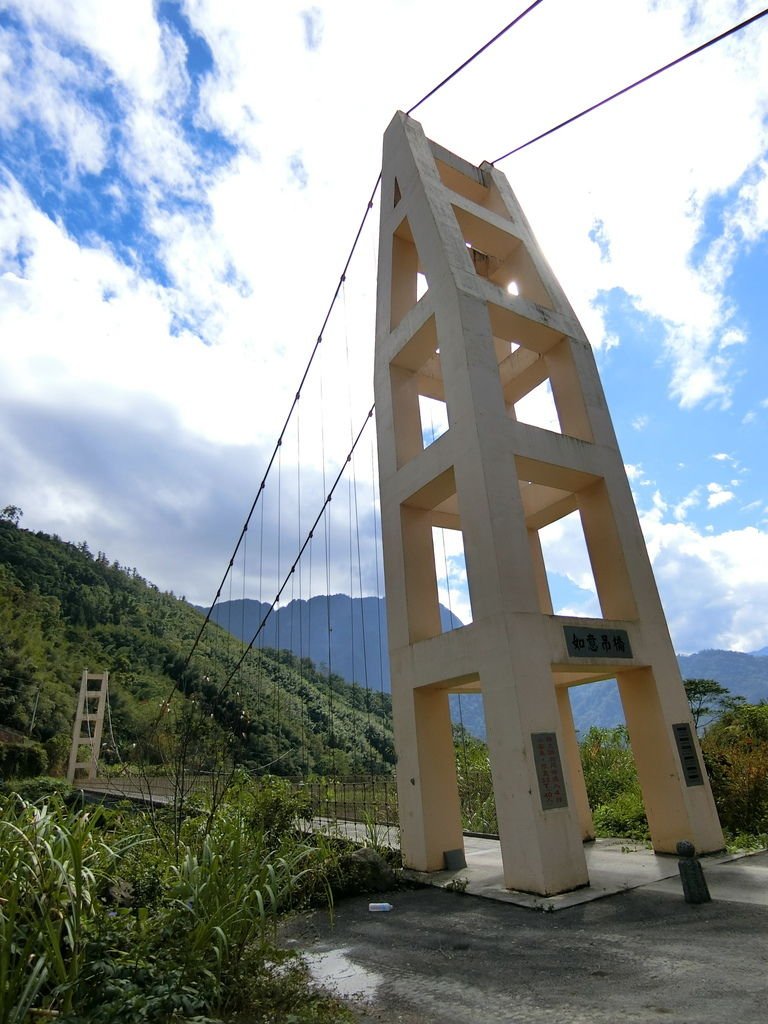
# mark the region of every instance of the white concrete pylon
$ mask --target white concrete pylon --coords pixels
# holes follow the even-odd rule
[[[656,850],[673,853],[677,840],[689,837],[702,852],[723,847],[721,833],[678,669],[590,345],[549,267],[503,174],[487,164],[477,168],[427,139],[416,121],[397,113],[385,135],[382,177],[375,383],[383,540],[402,845],[405,864],[422,871],[440,870],[446,853],[463,847],[448,693],[482,690],[506,886],[549,895],[589,883],[581,841],[593,831],[567,693],[568,686],[617,677]],[[580,515],[603,618],[586,620],[554,616],[538,530],[577,510]],[[459,630],[442,632],[432,534],[434,525],[462,532],[473,622]],[[545,430],[516,420],[515,405],[545,380],[550,384],[561,431]],[[424,439],[419,396],[445,402],[449,429],[432,444]],[[419,274],[427,288],[419,298]]]
[[[101,746],[108,685],[108,673],[91,673],[85,668],[82,674],[68,768],[67,779],[72,784],[77,778],[96,779]],[[81,760],[82,751],[87,751],[87,760]]]

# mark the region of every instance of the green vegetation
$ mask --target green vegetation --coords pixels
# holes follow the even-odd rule
[[[462,726],[454,724],[453,730],[456,755],[457,777],[464,829],[470,832],[493,835],[498,833],[498,828],[489,757],[486,743],[473,736]]]
[[[768,704],[763,703],[758,705],[741,704],[726,711],[708,730],[702,742],[703,751],[721,821],[725,829],[743,843],[751,837],[761,840],[751,845],[768,845]]]
[[[580,744],[582,763],[589,802],[592,809],[596,836],[623,837],[639,840],[648,840],[648,829],[641,793],[626,726],[611,728],[591,727]]]
[[[103,553],[92,555],[85,543],[71,544],[52,536],[19,528],[17,511],[0,513],[0,723],[43,746],[49,773],[62,772],[66,762],[82,668],[110,672],[111,729],[105,737],[107,758],[163,757],[163,742],[156,726],[170,694],[183,692],[211,730],[210,752],[226,749],[231,762],[281,775],[388,772],[394,763],[390,697],[321,673],[309,660],[273,650],[253,651],[234,674],[244,646],[215,624],[209,624],[194,660],[188,667],[185,660],[203,621],[198,611],[171,593],[162,593],[134,570],[109,561]],[[38,756],[0,749],[0,771],[39,773],[42,765]],[[198,761],[198,767],[210,770],[217,766]],[[0,738],[18,746],[20,738]]]
[[[9,793],[0,800],[0,1024],[20,1024],[53,1016],[66,1024],[103,1024],[119,1020],[165,1022],[245,1019],[253,1024],[275,1020],[316,1022],[349,1021],[351,1015],[332,999],[312,989],[301,961],[276,948],[275,931],[279,913],[331,899],[340,858],[330,841],[310,842],[296,833],[296,823],[305,810],[287,783],[276,780],[257,788],[243,777],[211,816],[209,807],[188,815],[178,845],[171,827],[134,810],[69,809],[57,794],[33,804]]]

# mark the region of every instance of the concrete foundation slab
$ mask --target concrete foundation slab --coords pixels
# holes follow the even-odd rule
[[[619,839],[600,839],[584,846],[591,884],[574,891],[549,897],[511,890],[504,888],[500,844],[492,838],[466,836],[465,841],[467,868],[429,873],[405,872],[411,879],[431,885],[533,909],[556,911],[640,887],[647,887],[655,891],[682,894],[676,856],[656,855],[641,844]],[[749,856],[722,853],[701,858],[713,898],[768,905],[768,853]]]

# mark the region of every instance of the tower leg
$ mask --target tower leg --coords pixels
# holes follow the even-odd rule
[[[705,783],[704,767],[694,730],[689,731],[693,750],[698,761],[699,781],[689,786],[686,782],[673,729],[674,725],[690,724],[690,712],[684,697],[677,694],[678,687],[665,694],[649,667],[617,676],[619,689],[646,810],[654,851],[661,853],[676,853],[676,843],[685,839],[691,841],[699,852],[705,853],[723,849],[723,839],[710,789]]]
[[[555,750],[562,747],[557,708],[551,687],[531,689],[524,696],[519,687],[513,696],[509,667],[511,661],[508,651],[506,658],[496,657],[496,666],[487,664],[481,678],[484,696],[489,753],[492,769],[505,887],[545,895],[552,895],[584,886],[589,882],[579,823],[573,811],[566,781],[565,799],[560,807],[544,806],[544,796],[537,771],[533,734],[545,734],[554,737]],[[525,669],[531,678],[546,678],[540,665],[529,664]]]
[[[444,868],[444,852],[463,848],[463,836],[448,692],[440,689],[415,689],[410,700],[402,698],[393,705],[395,733],[398,753],[397,780],[402,855],[405,866],[422,871],[435,871]]]

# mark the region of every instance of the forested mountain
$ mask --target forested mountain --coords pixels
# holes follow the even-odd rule
[[[689,655],[678,655],[678,662],[683,679],[708,679],[716,681],[730,690],[733,696],[741,696],[749,703],[757,704],[768,699],[768,658],[746,653],[721,650],[706,650]],[[616,685],[612,680],[571,689],[571,699],[577,727],[583,730],[593,724],[611,726],[624,720]]]
[[[742,695],[750,704],[768,700],[768,658],[759,654],[749,654],[738,652],[712,649],[677,658],[684,678],[703,678],[714,679],[730,689],[735,694]]]
[[[327,671],[328,667],[347,681],[367,686],[374,690],[390,691],[390,679],[385,599],[376,597],[352,598],[342,593],[329,596],[317,596],[307,600],[294,600],[274,611],[267,621],[260,635],[259,643],[273,648],[289,650],[299,657],[307,657]],[[220,602],[214,607],[211,618],[238,638],[249,642],[259,628],[270,607],[268,603],[247,599]],[[439,606],[443,628],[455,628],[463,624],[447,607]]]
[[[293,601],[273,613],[263,631],[263,642],[272,647],[286,648],[298,655],[308,656],[317,664],[329,666],[344,679],[366,685],[377,691],[390,691],[386,606],[383,598],[369,597],[362,599],[337,594],[330,597],[315,597],[308,601]],[[768,699],[768,658],[756,654],[712,650],[677,657],[683,678],[706,678],[715,680],[752,703]],[[576,727],[583,734],[593,725],[610,727],[624,721],[615,681],[608,681],[572,688],[570,694]],[[212,618],[236,636],[249,641],[259,626],[270,605],[250,600],[217,603]],[[481,696],[469,694],[460,699],[454,694],[451,698],[453,720],[462,724],[474,735],[485,738],[485,726]],[[449,610],[441,606],[443,625],[457,627],[462,624]]]
[[[68,750],[82,668],[110,672],[111,733],[104,739],[124,757],[151,731],[169,694],[181,689],[196,704],[242,764],[279,773],[380,770],[393,763],[390,697],[346,683],[339,675],[321,674],[310,661],[268,648],[250,655],[233,676],[243,645],[213,623],[206,629],[202,645],[188,668],[185,660],[202,623],[200,613],[189,604],[145,581],[137,571],[110,561],[104,553],[92,554],[85,543],[73,544],[47,534],[27,531],[7,520],[0,520],[0,724],[44,743],[53,767],[62,768]]]

